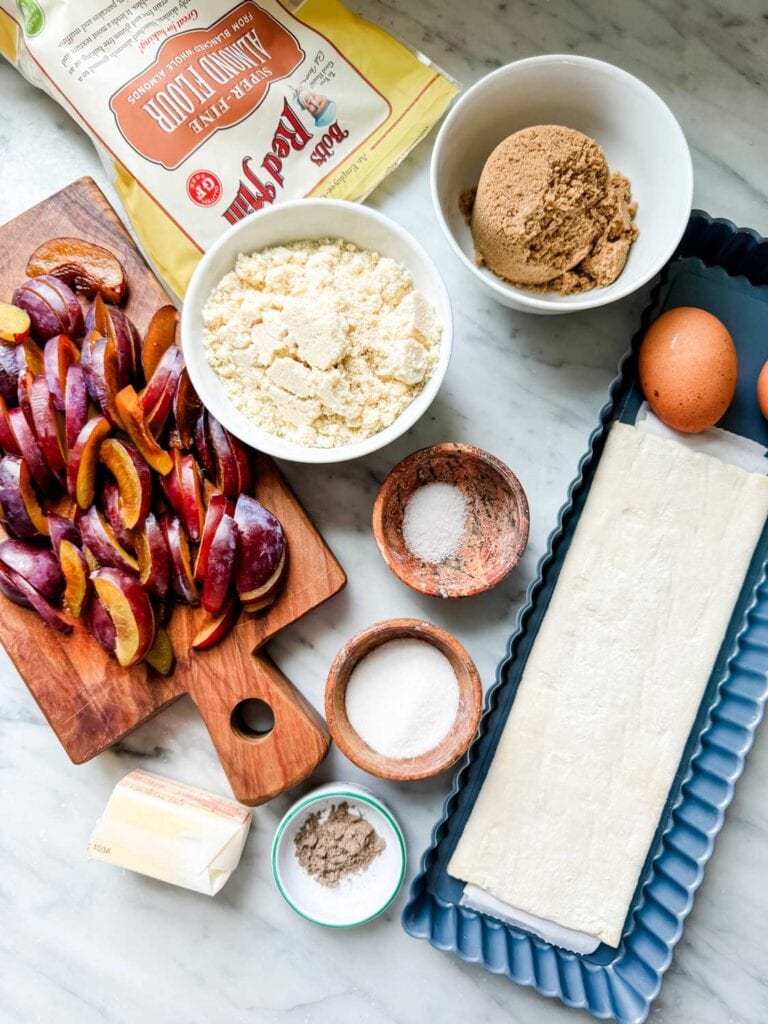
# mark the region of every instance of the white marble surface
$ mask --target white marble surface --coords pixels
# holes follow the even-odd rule
[[[137,765],[226,793],[228,787],[195,710],[183,701],[86,766],[71,766],[6,656],[0,662],[0,1021],[18,1024],[54,1020],[61,1024],[152,1021],[162,1024],[265,1022],[416,1024],[427,1020],[561,1024],[584,1016],[406,937],[398,924],[405,891],[384,919],[358,932],[323,932],[292,915],[272,885],[267,853],[276,822],[291,800],[285,796],[258,810],[241,867],[223,892],[212,900],[85,860],[89,832],[116,780]],[[288,469],[289,477],[348,571],[347,592],[282,635],[271,650],[278,663],[318,707],[328,665],[344,638],[376,619],[399,614],[428,617],[459,635],[490,682],[515,615],[646,294],[597,313],[547,319],[515,314],[486,300],[463,271],[436,227],[428,197],[429,139],[372,197],[371,203],[409,226],[434,254],[454,298],[457,334],[454,360],[435,406],[411,434],[371,459],[331,469]],[[671,104],[694,150],[696,205],[768,233],[764,170],[768,166],[767,15],[757,0],[694,4],[659,0],[630,4],[589,1],[540,3],[442,0],[352,0],[352,6],[417,45],[467,85],[503,62],[536,53],[571,51],[610,60],[641,76]],[[368,521],[377,484],[396,461],[415,447],[448,439],[473,442],[496,453],[514,468],[528,492],[532,513],[531,542],[521,567],[495,592],[464,603],[446,604],[415,596],[390,575],[376,552]],[[656,1024],[757,1024],[768,1019],[768,890],[764,874],[768,850],[768,743],[762,730],[651,1019]],[[89,142],[62,111],[3,64],[0,73],[0,219],[5,220],[84,173],[111,191]],[[447,777],[401,788],[370,781],[334,750],[315,781],[341,777],[367,782],[391,803],[406,830],[413,873],[450,783]]]

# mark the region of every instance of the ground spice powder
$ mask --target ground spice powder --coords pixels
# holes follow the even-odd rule
[[[321,811],[310,814],[294,837],[295,853],[299,864],[322,885],[335,888],[347,876],[367,870],[373,860],[385,850],[386,842],[361,814],[350,811],[349,804],[345,801],[333,806],[326,818]]]

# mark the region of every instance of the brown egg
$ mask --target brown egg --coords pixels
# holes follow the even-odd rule
[[[757,399],[760,410],[765,418],[768,419],[768,362],[766,362],[759,375],[757,383]]]
[[[699,308],[681,307],[664,312],[649,328],[641,344],[639,355],[639,374],[641,387],[648,402],[656,416],[673,429],[688,433],[696,433],[713,426],[723,415],[733,399],[737,381],[738,359],[733,341],[725,326],[713,315]],[[768,392],[768,378],[764,387]]]

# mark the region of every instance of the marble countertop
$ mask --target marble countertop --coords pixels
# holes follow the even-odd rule
[[[71,765],[3,651],[0,702],[0,1020],[15,1024],[54,1020],[61,1024],[150,1021],[160,1024],[239,1024],[245,1022],[419,1024],[423,1021],[560,1024],[588,1017],[406,937],[398,921],[407,890],[379,922],[351,933],[321,931],[290,913],[272,884],[267,854],[276,823],[293,798],[288,795],[258,809],[241,866],[223,892],[213,900],[86,860],[87,837],[117,779],[138,766],[226,794],[228,786],[195,708],[185,699],[83,767]],[[426,617],[457,634],[489,683],[619,359],[647,298],[647,290],[606,310],[544,319],[513,313],[485,298],[452,255],[433,217],[427,188],[431,137],[378,189],[369,202],[410,227],[434,256],[455,299],[455,356],[437,402],[410,434],[372,458],[328,469],[286,467],[292,483],[349,574],[347,591],[281,635],[270,647],[279,666],[319,708],[328,665],[344,639],[375,620],[395,615]],[[768,165],[768,16],[756,1],[695,4],[658,0],[629,4],[567,0],[545,3],[438,0],[350,0],[350,6],[417,46],[466,85],[505,62],[543,52],[577,52],[618,63],[656,88],[680,119],[694,153],[695,205],[768,234],[765,169]],[[527,491],[532,512],[530,544],[521,566],[496,591],[463,603],[444,603],[415,595],[391,576],[377,552],[369,525],[376,487],[391,467],[412,449],[444,440],[472,441],[511,464]],[[768,1019],[768,890],[764,874],[768,851],[768,743],[762,730],[650,1020],[655,1024],[756,1024]],[[85,173],[115,197],[89,141],[60,109],[0,61],[0,221],[4,221]],[[447,777],[402,787],[366,778],[334,749],[312,782],[343,778],[368,784],[391,804],[407,832],[412,878],[450,782]]]

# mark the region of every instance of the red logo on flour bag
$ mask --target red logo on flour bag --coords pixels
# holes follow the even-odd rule
[[[208,170],[199,170],[190,175],[186,184],[188,196],[196,205],[207,207],[213,205],[222,197],[222,183],[218,176]]]
[[[162,43],[153,64],[112,95],[110,105],[119,129],[127,141],[140,155],[170,170],[177,167],[218,130],[238,123],[251,114],[263,101],[271,84],[290,75],[306,56],[293,34],[266,12],[250,1],[241,4],[208,28],[181,32]]]

